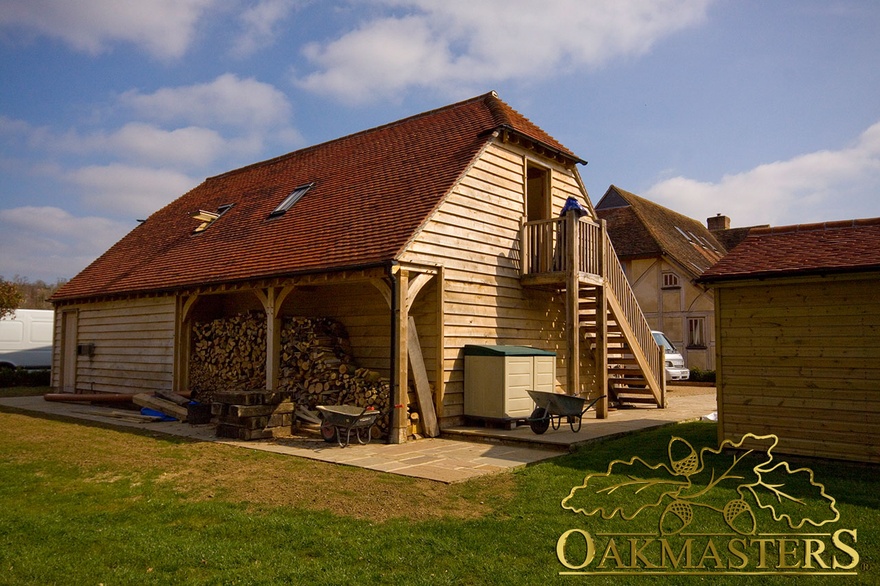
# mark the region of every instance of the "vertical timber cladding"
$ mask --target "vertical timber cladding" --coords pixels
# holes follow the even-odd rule
[[[327,317],[340,322],[346,328],[352,348],[354,358],[358,366],[378,372],[386,379],[390,374],[389,368],[390,354],[390,312],[387,304],[378,290],[367,281],[354,281],[347,283],[341,283],[295,286],[281,308],[281,314],[286,317]]]
[[[739,286],[719,285],[715,292],[719,299],[719,412],[722,438],[737,438],[746,433],[774,433],[780,437],[779,451],[804,455],[875,462],[880,462],[880,301],[876,294],[880,278],[876,274],[870,279],[851,277],[756,282]]]
[[[524,212],[526,154],[506,145],[492,144],[485,150],[401,256],[401,261],[430,265],[442,265],[445,271],[444,362],[445,386],[443,402],[443,423],[448,424],[463,416],[464,348],[465,344],[495,344],[532,346],[556,352],[559,359],[557,366],[557,392],[564,392],[566,383],[564,294],[522,289],[520,278],[520,230]],[[567,196],[587,198],[573,172],[539,161],[551,171],[552,214],[558,217]],[[428,338],[420,328],[423,344]]]
[[[95,344],[92,355],[78,355],[76,359],[76,392],[105,392],[132,393],[172,389],[173,349],[175,322],[175,297],[164,296],[93,303],[77,307],[77,344]]]

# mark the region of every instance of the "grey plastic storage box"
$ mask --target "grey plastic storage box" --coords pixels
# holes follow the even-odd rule
[[[465,345],[464,350],[465,365],[464,374],[464,416],[486,419],[521,419],[529,417],[535,407],[526,390],[535,390],[551,392],[555,391],[556,369],[556,355],[552,352],[523,346],[477,345]]]

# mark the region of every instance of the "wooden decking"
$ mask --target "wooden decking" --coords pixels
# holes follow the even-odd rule
[[[608,374],[600,378],[594,393],[607,396],[616,403],[650,403],[665,407],[665,375],[663,349],[658,347],[615,253],[603,224],[570,213],[563,218],[524,223],[522,230],[522,284],[527,287],[553,288],[566,291],[566,325],[571,364],[579,364],[585,352],[589,352],[599,369]],[[570,369],[568,393],[574,394],[580,391],[577,369]],[[608,403],[608,398],[596,409],[599,417],[607,416]]]

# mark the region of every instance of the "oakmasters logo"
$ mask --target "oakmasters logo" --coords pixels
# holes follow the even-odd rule
[[[638,457],[611,461],[605,473],[590,474],[562,500],[562,508],[590,518],[589,529],[574,528],[562,533],[557,542],[557,558],[564,568],[561,575],[723,575],[738,574],[858,576],[857,530],[835,527],[840,518],[835,499],[827,493],[809,468],[793,468],[772,453],[779,440],[775,435],[757,436],[749,433],[738,442],[724,441],[718,449],[702,448],[699,452],[685,440],[674,436],[667,446],[668,462],[650,463]]]

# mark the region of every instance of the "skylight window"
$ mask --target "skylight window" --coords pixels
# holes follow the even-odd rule
[[[198,227],[193,230],[193,233],[196,234],[204,231],[234,205],[232,204],[226,204],[219,207],[216,212],[207,211],[200,209],[197,213],[192,214],[192,218],[202,222]]]
[[[677,226],[674,226],[677,231],[689,242],[693,242],[691,236],[683,230]]]
[[[284,214],[313,187],[314,183],[311,183],[302,185],[296,188],[269,214],[269,218],[280,216]]]

